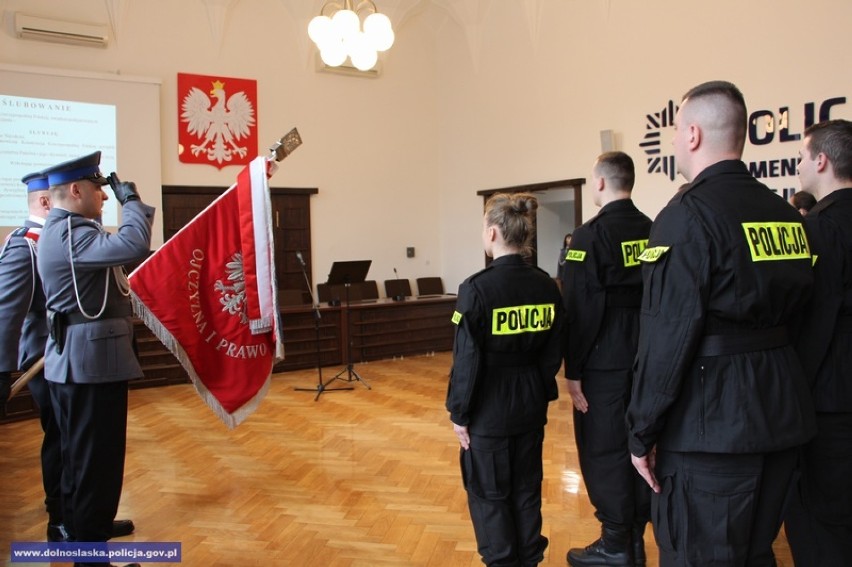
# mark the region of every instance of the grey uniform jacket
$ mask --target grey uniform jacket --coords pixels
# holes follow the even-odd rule
[[[113,234],[103,231],[97,223],[63,209],[53,208],[49,214],[39,242],[38,268],[42,281],[48,310],[66,314],[80,313],[77,300],[88,315],[98,314],[104,301],[104,289],[108,287],[106,311],[113,312],[123,309],[129,314],[129,298],[119,285],[117,277],[123,279],[112,268],[143,259],[149,252],[154,209],[138,201],[130,201],[123,206],[121,227]],[[107,318],[68,326],[63,347],[58,353],[55,337],[48,338],[45,354],[45,374],[48,380],[61,383],[104,383],[130,380],[143,375],[133,349],[133,319],[129,316]]]
[[[25,370],[42,357],[48,333],[45,314],[45,301],[36,267],[36,250],[35,241],[15,231],[10,237],[0,256],[0,371]],[[41,225],[28,219],[23,226],[28,229],[41,227]]]

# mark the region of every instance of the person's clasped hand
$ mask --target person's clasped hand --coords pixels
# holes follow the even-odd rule
[[[470,438],[467,426],[458,425],[454,423],[453,428],[456,435],[459,440],[461,447],[466,450],[470,448]]]

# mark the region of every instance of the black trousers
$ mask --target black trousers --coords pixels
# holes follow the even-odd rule
[[[41,458],[42,478],[45,495],[45,504],[50,523],[63,523],[61,491],[62,463],[60,434],[50,395],[48,384],[44,378],[44,374],[41,370],[28,384],[29,390],[39,409],[40,424],[44,434],[41,449]]]
[[[852,413],[817,413],[818,432],[816,437],[803,447],[799,466],[801,477],[791,491],[790,505],[785,516],[785,530],[796,567],[843,567],[852,564]]]
[[[107,541],[111,537],[113,521],[117,512],[123,481],[125,455],[128,387],[126,382],[99,384],[75,384],[50,382],[50,390],[61,433],[63,466],[62,489],[64,520],[71,537],[77,541]]]
[[[625,416],[631,389],[631,372],[627,370],[585,370],[582,384],[583,392],[589,404],[588,410],[585,414],[574,409],[574,427],[580,467],[590,500],[596,510],[595,515],[606,528],[630,531],[633,526],[644,526],[650,519],[651,490],[632,465],[627,439]]]
[[[661,493],[652,495],[652,521],[660,555],[660,566],[776,567],[772,544],[779,532],[796,461],[797,449],[761,454],[724,454],[668,452],[658,449],[655,473],[661,485]]]
[[[485,564],[491,566],[534,566],[541,561],[548,542],[541,534],[542,520],[541,514],[542,452],[544,429],[540,429],[509,437],[491,437],[471,435],[470,449],[461,451],[460,458],[462,475],[479,552]]]

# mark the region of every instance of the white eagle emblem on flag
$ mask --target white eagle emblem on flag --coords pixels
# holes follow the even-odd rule
[[[247,325],[249,321],[248,315],[246,309],[245,279],[244,274],[242,254],[238,252],[232,255],[231,261],[226,263],[227,279],[229,282],[233,282],[233,285],[228,285],[221,280],[217,280],[214,284],[214,289],[221,294],[220,302],[223,306],[222,310],[227,312],[231,315],[239,316],[241,324]]]
[[[196,156],[205,151],[209,161],[223,162],[232,160],[234,154],[245,157],[248,149],[237,142],[250,134],[250,129],[255,123],[255,110],[248,96],[242,91],[236,93],[227,98],[223,82],[214,80],[210,93],[215,100],[215,104],[200,88],[193,87],[184,98],[182,104],[181,121],[186,123],[187,132],[203,140],[200,144],[191,145],[191,153]]]

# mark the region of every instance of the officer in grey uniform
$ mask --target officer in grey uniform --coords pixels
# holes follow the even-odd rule
[[[48,334],[45,310],[45,300],[36,266],[37,243],[50,208],[50,200],[47,177],[40,173],[32,173],[21,179],[27,188],[28,216],[21,227],[11,233],[0,251],[0,319],[3,323],[0,327],[0,382],[8,383],[12,372],[19,369],[25,371],[42,358]],[[62,470],[59,431],[51,403],[43,369],[28,382],[28,388],[38,407],[41,426],[44,433],[41,450],[42,479],[45,493],[45,503],[48,514],[47,536],[49,541],[65,540],[62,524],[62,508],[60,494],[60,483]],[[8,391],[0,394],[0,403],[5,404]]]
[[[128,381],[143,375],[135,354],[128,281],[121,266],[144,259],[149,252],[154,209],[141,202],[134,183],[121,183],[113,173],[108,181],[99,171],[100,151],[44,170],[49,182],[53,206],[41,235],[38,267],[45,293],[50,334],[45,351],[45,370],[61,431],[64,471],[62,487],[66,526],[75,541],[107,541],[111,536],[111,524],[117,511],[122,487],[125,455]],[[107,196],[101,187],[109,182],[123,208],[121,224],[115,234],[107,233],[94,219],[100,217]]]

